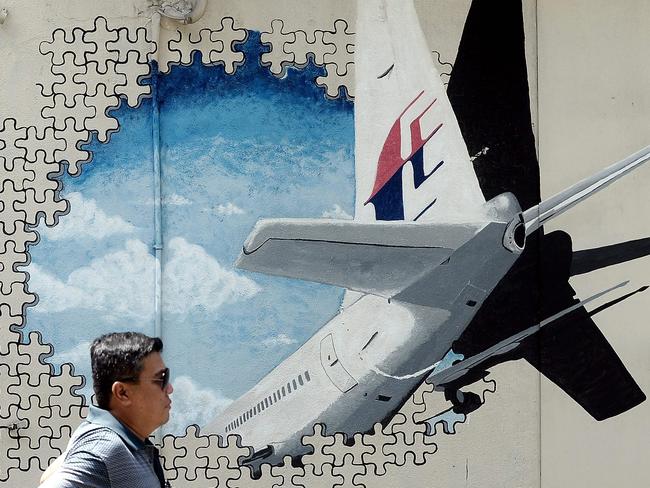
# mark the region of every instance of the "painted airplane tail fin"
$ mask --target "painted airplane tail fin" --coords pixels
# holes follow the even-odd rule
[[[579,182],[567,189],[547,199],[523,212],[523,218],[526,230],[526,235],[530,235],[551,219],[563,213],[583,200],[650,160],[650,145],[643,149],[608,167],[596,174]]]
[[[412,0],[365,0],[358,2],[355,49],[355,157],[356,191],[355,219],[361,221],[390,220],[450,222],[474,220],[485,201],[456,118],[433,60],[432,54],[421,29]]]

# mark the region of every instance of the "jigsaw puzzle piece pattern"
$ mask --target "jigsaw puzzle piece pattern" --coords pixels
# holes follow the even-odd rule
[[[4,180],[2,186],[2,192],[0,192],[0,225],[2,228],[3,234],[10,235],[18,233],[19,227],[19,222],[24,222],[25,218],[24,214],[15,208],[15,203],[23,203],[25,200],[25,192],[22,190],[17,190],[14,182],[10,180]],[[8,263],[13,265],[16,263]]]
[[[351,454],[344,455],[340,466],[333,466],[332,473],[337,476],[342,476],[343,482],[334,484],[333,486],[340,486],[345,488],[366,487],[366,484],[360,481],[367,472],[368,466],[362,464],[354,463],[352,459],[353,455]]]
[[[354,435],[353,439],[347,439],[341,432],[334,435],[334,443],[330,445],[325,445],[323,449],[323,454],[332,454],[334,457],[332,464],[336,467],[341,467],[350,464],[363,465],[363,456],[374,452],[373,446],[364,444],[363,440],[364,436],[360,433]]]
[[[304,468],[302,467],[293,466],[291,456],[285,456],[281,465],[270,467],[271,474],[276,477],[281,477],[283,482],[278,485],[284,488],[294,488],[298,486],[293,481],[295,476],[296,479],[304,475]]]
[[[196,480],[200,471],[204,472],[208,465],[207,458],[197,456],[197,449],[202,448],[207,448],[210,443],[208,436],[200,436],[197,425],[189,425],[184,436],[177,437],[173,437],[173,449],[168,450],[177,454],[171,459],[176,478],[179,477],[188,481],[192,481]],[[167,452],[163,450],[163,456]]]
[[[228,482],[228,486],[231,488],[271,488],[284,486],[285,478],[282,476],[268,464],[262,464],[260,467],[260,472],[259,476],[253,476],[252,470],[245,468],[241,470],[242,475],[238,479],[234,479]]]
[[[450,79],[453,68],[453,64],[446,61],[442,59],[440,52],[434,50],[432,52],[432,56],[434,63],[442,81],[445,88],[447,87]]]
[[[99,142],[107,142],[112,132],[118,130],[118,122],[109,112],[119,106],[123,98],[132,107],[138,106],[144,96],[150,95],[150,85],[143,83],[143,78],[151,76],[149,58],[155,50],[155,44],[149,39],[145,28],[110,27],[105,17],[97,17],[91,26],[74,28],[70,31],[58,29],[53,32],[51,39],[41,42],[40,52],[50,58],[52,79],[40,85],[45,101],[42,111],[43,118],[50,121],[50,125],[54,128],[53,138],[63,143],[63,147],[58,146],[54,153],[57,161],[67,162],[69,174],[76,175],[81,171],[81,164],[90,160],[88,152],[80,150],[80,146],[88,142],[91,134],[96,134]]]
[[[84,384],[84,378],[75,377],[71,365],[64,366],[58,374],[54,375],[52,365],[46,361],[52,353],[52,346],[43,342],[39,332],[31,332],[25,342],[20,333],[9,329],[13,320],[5,320],[4,313],[0,326],[7,341],[0,350],[0,386],[4,392],[0,397],[0,435],[2,439],[2,449],[0,453],[0,483],[8,480],[14,470],[43,470],[64,451],[72,431],[86,415],[85,398],[75,392]],[[1,307],[1,312],[7,311],[6,307]]]
[[[16,416],[22,441],[7,451],[6,465],[24,469],[35,462],[42,468],[63,449],[66,439],[84,414],[83,398],[74,392],[83,385],[83,379],[75,376],[72,368],[64,365],[59,376],[54,376],[46,359],[52,348],[40,342],[40,336],[32,337],[26,344],[9,330],[12,325],[21,326],[24,307],[35,302],[26,285],[26,274],[18,268],[28,262],[27,253],[29,244],[36,242],[37,236],[31,229],[43,218],[48,225],[56,225],[58,215],[67,212],[67,204],[58,197],[61,162],[65,162],[70,174],[79,174],[82,164],[90,160],[90,154],[81,148],[95,133],[99,141],[106,142],[119,125],[109,112],[119,105],[121,97],[131,106],[137,106],[143,97],[150,94],[150,86],[141,82],[150,74],[149,59],[154,47],[145,29],[111,28],[105,18],[99,16],[91,26],[68,30],[58,29],[40,47],[41,53],[50,58],[51,68],[41,87],[43,98],[42,116],[50,125],[43,129],[19,127],[14,119],[5,120],[0,135],[0,161],[10,174],[3,182],[0,219],[3,229],[3,266],[0,272],[0,290],[2,297],[3,336],[8,336],[0,373],[8,392],[0,406],[3,417]],[[216,438],[188,430],[185,437],[174,439],[171,445],[176,450],[168,467],[174,476],[195,484],[213,485],[215,478],[223,484],[242,478],[236,458],[250,451],[236,443],[220,447]],[[223,64],[226,72],[231,73],[243,62],[243,53],[236,51],[236,45],[246,40],[246,30],[236,27],[233,18],[223,18],[217,30],[194,24],[170,34],[166,44],[169,49],[160,51],[161,69],[168,70],[171,62],[190,64],[196,52],[200,52],[205,65]],[[298,32],[285,38],[291,63],[301,68],[311,60],[330,69],[335,65],[327,59],[348,36],[347,26],[338,22],[333,31]],[[326,439],[324,444],[313,438],[312,443],[319,443],[312,467],[306,471],[291,467],[289,476],[277,475],[269,469],[267,479],[287,481],[329,474],[338,481],[340,477],[332,468],[343,470],[347,462],[332,464],[323,460],[335,461],[334,455],[323,453],[321,449],[331,441],[344,446],[341,439]],[[357,466],[368,449],[360,442],[356,446],[362,449],[357,454],[349,449],[344,459]],[[35,458],[22,452],[37,445],[43,453]],[[220,451],[216,457],[210,455],[210,448]],[[346,72],[335,66],[340,77]],[[207,463],[214,458],[216,464]]]
[[[12,118],[2,120],[0,132],[0,161],[2,168],[0,207],[0,305],[8,305],[10,315],[23,314],[25,306],[35,303],[35,298],[27,289],[25,273],[18,268],[27,264],[28,245],[37,242],[37,234],[32,230],[42,218],[47,225],[55,225],[59,216],[68,210],[67,204],[58,195],[60,187],[58,179],[62,171],[61,162],[67,162],[70,173],[79,174],[81,163],[90,160],[89,152],[80,149],[81,145],[89,141],[91,132],[96,133],[100,141],[107,141],[109,133],[118,129],[117,121],[108,115],[110,109],[119,106],[119,96],[125,97],[130,105],[135,105],[140,96],[148,93],[149,87],[136,89],[141,77],[149,72],[149,66],[141,54],[151,49],[151,43],[144,38],[140,29],[132,39],[133,49],[115,61],[107,48],[109,41],[118,41],[123,30],[112,36],[104,18],[95,19],[93,28],[75,27],[68,31],[56,29],[51,38],[40,45],[41,52],[50,58],[52,79],[50,86],[42,85],[43,101],[42,116],[49,126],[44,128],[22,127]]]
[[[396,443],[397,439],[395,435],[388,432],[388,429],[384,429],[380,423],[375,423],[373,432],[363,436],[362,442],[366,445],[372,448],[372,451],[368,452],[362,454],[362,460],[367,469],[364,477],[377,476],[382,476],[386,474],[386,466],[390,464],[395,464],[395,459],[393,454],[384,452],[386,447]]]
[[[70,392],[80,392],[87,382],[84,376],[76,375],[72,364],[66,363],[61,365],[59,374],[49,376],[49,382],[52,388],[60,389],[62,395],[50,397],[49,405],[54,409],[58,407],[59,410],[57,418],[68,418],[72,416],[79,418],[85,417],[84,413],[86,406],[84,396],[80,394],[76,394],[71,397],[67,395]],[[57,431],[55,428],[53,435],[57,436]]]
[[[3,420],[9,419],[15,411],[21,400],[19,395],[14,392],[10,392],[10,387],[20,387],[20,379],[17,374],[11,375],[11,369],[8,364],[0,364],[0,388],[3,393],[3,397],[0,401],[0,421]]]
[[[12,345],[17,345],[21,339],[20,333],[12,329],[22,327],[23,323],[23,315],[19,314],[12,314],[10,306],[7,304],[0,304],[0,357],[8,356]]]
[[[217,29],[203,21],[183,26],[174,31],[161,29],[161,48],[158,54],[159,69],[163,73],[168,73],[173,65],[179,64],[186,66],[192,64],[194,57],[197,52],[201,54],[202,63],[207,66],[223,65],[227,74],[233,74],[244,61],[244,54],[236,47],[246,41],[248,34],[247,30],[236,26],[235,20],[231,17],[223,17]]]
[[[344,91],[349,98],[354,98],[354,33],[350,32],[348,24],[344,19],[339,19],[334,22],[334,30],[325,32],[323,38],[323,42],[334,47],[334,52],[324,54],[324,59],[326,75],[316,79],[317,85],[326,87],[326,95],[331,98],[335,98],[339,97],[340,92]]]
[[[126,27],[122,27],[113,30],[107,29],[106,22],[103,18],[98,18],[101,22],[101,28],[102,38],[105,43],[107,54],[97,61],[108,63],[110,61],[120,65],[130,62],[147,65],[151,56],[156,49],[156,47],[149,38],[148,29],[144,27],[139,27],[135,29],[130,29]],[[135,57],[130,60],[132,53],[135,53]],[[96,24],[96,31],[99,29]]]
[[[263,53],[260,60],[262,65],[268,67],[271,73],[279,77],[285,76],[288,67],[303,68],[311,61],[315,66],[324,67],[325,74],[316,78],[316,84],[324,88],[327,98],[347,97],[349,99],[354,99],[354,44],[355,36],[346,20],[338,18],[330,29],[307,32],[302,30],[289,30],[282,19],[273,19],[267,31],[261,32],[261,42],[269,47],[268,52]],[[442,60],[439,52],[433,50],[432,57],[445,86],[447,85],[453,68],[452,64]]]
[[[315,424],[313,434],[303,436],[301,444],[312,447],[313,452],[302,457],[302,461],[305,466],[311,465],[315,468],[311,472],[316,475],[321,474],[323,465],[333,465],[335,459],[335,455],[325,450],[325,448],[333,446],[337,439],[333,436],[325,435],[325,427],[321,424]]]
[[[2,449],[0,449],[0,482],[6,482],[12,474],[20,471],[20,463],[19,459],[8,457],[8,452],[17,450],[20,447],[17,436],[11,434],[11,430],[6,426],[8,425],[2,421],[4,425],[2,429],[0,429],[0,442],[2,442]],[[13,482],[16,476],[12,476],[12,480]]]
[[[176,458],[181,458],[186,455],[186,451],[181,448],[176,447],[175,442],[176,436],[169,434],[162,437],[162,442],[158,445],[162,466],[165,472],[166,479],[173,480],[178,479],[178,471],[174,465]]]
[[[296,32],[288,31],[284,32],[284,22],[280,19],[271,20],[270,31],[261,33],[261,42],[270,48],[268,52],[262,53],[261,58],[261,64],[269,68],[270,72],[276,76],[283,77],[287,66],[294,62],[294,54],[285,50],[286,45],[296,40]]]
[[[292,478],[292,481],[296,486],[304,488],[326,488],[341,485],[345,482],[343,475],[334,473],[334,466],[328,463],[325,463],[320,465],[317,472],[315,465],[311,464],[305,465],[303,474]]]
[[[15,283],[24,283],[27,277],[26,272],[17,270],[18,267],[26,265],[28,258],[26,252],[17,252],[17,246],[15,242],[10,241],[5,244],[4,252],[0,252],[0,293],[7,295],[11,292],[11,286]]]
[[[325,88],[326,96],[330,98],[345,96],[351,100],[354,96],[354,33],[350,32],[348,24],[345,20],[341,19],[336,20],[331,30],[315,30],[309,33],[302,30],[291,31],[285,28],[284,22],[280,19],[274,19],[271,23],[268,31],[261,32],[261,41],[269,47],[269,51],[262,54],[261,59],[262,65],[267,66],[271,73],[279,77],[283,77],[288,67],[302,68],[311,61],[315,66],[324,67],[325,75],[317,77],[316,84]]]
[[[251,455],[253,449],[241,445],[241,436],[228,436],[226,440],[216,435],[202,435],[197,425],[190,425],[183,436],[166,435],[163,439],[160,451],[167,479],[182,486],[206,488],[222,487],[226,486],[234,488],[236,480],[248,476],[249,483],[257,483],[250,475],[249,469],[240,467],[241,460]]]
[[[412,465],[420,465],[424,464],[428,455],[433,455],[437,450],[437,446],[430,436],[426,436],[424,433],[418,432],[414,434],[413,439],[407,439],[407,435],[401,431],[396,434],[397,443],[385,446],[384,453],[388,455],[394,454],[396,466]]]
[[[430,435],[434,435],[438,433],[455,434],[457,426],[463,424],[467,418],[467,415],[453,411],[453,405],[444,398],[444,394],[441,392],[434,391],[433,386],[425,382],[418,390],[414,396],[413,401],[424,406],[423,410],[414,413],[413,421],[427,425],[426,433]],[[481,400],[481,404],[485,403],[487,395],[496,392],[496,380],[484,378],[462,388],[463,392],[469,392],[477,394]]]
[[[151,73],[147,57],[154,45],[146,38],[144,29],[111,29],[104,17],[97,17],[91,25],[55,30],[49,39],[41,43],[40,52],[50,60],[50,69],[41,83],[43,127],[23,127],[13,118],[0,120],[0,189],[0,360],[0,384],[5,392],[0,397],[0,434],[4,437],[0,454],[0,482],[6,481],[14,470],[12,482],[26,469],[42,470],[64,450],[71,433],[85,416],[85,398],[76,392],[84,383],[84,378],[75,375],[72,365],[63,365],[57,375],[48,361],[53,349],[33,332],[25,341],[18,330],[23,326],[26,307],[36,303],[36,296],[29,291],[27,283],[28,276],[22,268],[29,262],[29,246],[39,241],[34,229],[43,221],[50,226],[56,224],[60,215],[68,212],[68,203],[59,196],[60,178],[66,162],[70,174],[79,174],[82,163],[90,161],[90,154],[81,148],[94,134],[104,143],[119,126],[110,113],[124,98],[130,106],[136,106],[151,89],[141,81]]]

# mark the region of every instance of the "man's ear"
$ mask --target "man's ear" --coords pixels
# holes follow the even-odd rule
[[[119,381],[115,381],[112,386],[112,395],[114,400],[123,405],[127,406],[131,404],[131,393],[128,385]]]

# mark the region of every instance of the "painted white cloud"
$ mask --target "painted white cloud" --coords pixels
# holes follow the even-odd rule
[[[28,268],[30,275],[30,289],[39,295],[39,303],[33,311],[42,313],[59,312],[70,309],[85,309],[96,310],[103,313],[103,317],[111,321],[122,320],[130,320],[133,327],[141,327],[146,326],[153,316],[154,283],[157,261],[148,251],[147,246],[139,240],[131,239],[126,242],[124,248],[92,260],[89,264],[73,271],[64,282],[56,278],[33,262]]]
[[[155,274],[159,264],[144,242],[134,239],[126,241],[124,248],[107,254],[72,272],[65,281],[60,280],[33,262],[28,268],[30,275],[30,289],[39,295],[39,303],[33,310],[42,313],[54,313],[72,309],[86,309],[98,311],[103,318],[111,322],[126,320],[134,327],[144,327],[152,322],[154,311]],[[163,310],[167,313],[185,314],[196,308],[214,312],[222,305],[253,297],[259,290],[259,286],[253,281],[225,268],[201,246],[189,243],[180,236],[168,241],[165,251],[167,257],[163,272]]]
[[[193,202],[184,196],[180,195],[176,193],[173,193],[169,195],[162,198],[162,204],[168,206],[184,206],[191,205]],[[153,205],[156,201],[152,198],[146,199],[146,204]]]
[[[143,319],[150,319],[153,313],[155,275],[158,264],[154,256],[150,254],[147,246],[141,241],[133,239],[127,241],[123,250],[116,251],[94,260],[87,266],[77,269],[70,274],[67,281],[70,285],[85,291],[88,300],[87,307],[102,310],[117,317],[131,317]]]
[[[165,312],[184,314],[197,307],[213,312],[225,303],[230,303],[249,298],[256,294],[260,288],[255,282],[221,266],[216,259],[208,254],[203,247],[189,243],[182,237],[175,237],[168,242],[165,249],[168,257],[163,268],[163,282],[164,308]]]
[[[241,215],[245,213],[245,211],[237,206],[231,202],[227,202],[229,203],[216,205],[214,208],[214,212],[218,215],[224,216]]]
[[[353,217],[349,214],[338,204],[334,204],[332,208],[323,212],[322,215],[323,218],[338,219],[353,219]]]
[[[85,302],[85,294],[83,290],[62,281],[46,271],[35,263],[31,263],[27,268],[30,276],[29,281],[29,287],[30,291],[37,293],[39,297],[38,305],[33,309],[37,312],[48,313],[54,313],[63,311],[70,308],[77,308],[82,306]]]
[[[164,198],[163,199],[163,204],[173,206],[183,206],[190,205],[192,202],[184,196],[174,193]]]
[[[280,346],[289,345],[297,343],[297,341],[289,336],[283,333],[277,335],[263,340],[262,344],[266,346]]]
[[[94,199],[85,199],[78,191],[65,196],[70,203],[70,213],[60,218],[59,223],[53,227],[45,227],[40,233],[47,239],[55,241],[76,238],[89,238],[95,240],[100,240],[113,235],[124,234],[134,234],[135,227],[118,216],[109,216],[99,207]]]
[[[195,424],[201,426],[207,424],[219,413],[233,401],[219,392],[209,389],[200,388],[189,376],[180,376],[176,378],[172,377],[172,383],[174,390],[171,396],[172,402],[172,408],[169,422],[162,428],[165,433],[183,434],[188,425]]]
[[[173,193],[170,195],[165,196],[162,200],[162,204],[172,207],[183,207],[187,205],[192,205],[192,200],[177,193]],[[149,198],[144,201],[148,205],[152,205],[156,202],[153,198]]]
[[[222,146],[230,143],[229,142],[228,140],[221,136],[217,135],[212,138],[209,147],[213,148],[216,146]]]

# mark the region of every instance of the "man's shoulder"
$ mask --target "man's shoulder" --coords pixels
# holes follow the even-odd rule
[[[124,453],[128,452],[128,448],[121,437],[115,432],[107,427],[84,421],[73,434],[70,441],[68,455],[68,459],[78,453],[88,453],[94,455],[99,459],[104,460],[120,453]]]
[[[110,434],[85,421],[75,430],[71,438],[61,464],[48,478],[41,486],[49,488],[67,488],[80,487],[107,488],[112,486],[106,461],[105,453],[111,444],[116,444],[110,438]]]
[[[64,461],[62,470],[67,476],[87,480],[92,477],[96,480],[104,480],[104,484],[95,484],[86,481],[79,486],[109,486],[122,488],[147,487],[159,487],[160,483],[155,474],[155,469],[152,464],[154,456],[152,449],[133,449],[128,440],[107,426],[86,421],[77,428],[71,439],[68,452]]]

